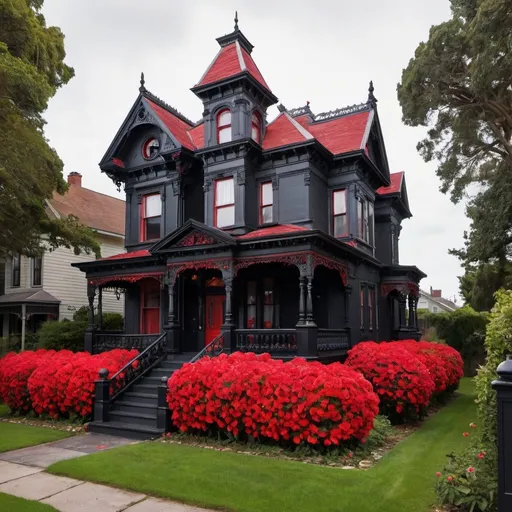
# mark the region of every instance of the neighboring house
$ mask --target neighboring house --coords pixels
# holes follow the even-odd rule
[[[86,262],[96,260],[95,254],[82,254],[78,256],[70,249],[60,247],[52,251],[47,251],[39,258],[30,258],[18,255],[12,255],[6,258],[0,283],[4,293],[0,293],[0,329],[3,336],[22,334],[24,324],[26,332],[35,332],[46,319],[71,319],[76,310],[87,305],[87,284],[81,272],[69,264],[77,261]],[[83,223],[96,231],[102,255],[107,257],[124,250],[125,201],[87,189],[82,187],[80,174],[73,172],[68,175],[69,191],[64,195],[54,194],[54,198],[47,203],[48,216],[59,218],[73,214]],[[103,297],[103,310],[124,313],[124,301],[118,300],[112,291],[106,291]]]
[[[418,303],[418,310],[423,310],[427,309],[432,313],[437,314],[435,313],[451,312],[461,307],[454,302],[448,299],[442,298],[442,290],[433,290],[431,287],[430,294],[420,289],[420,295]]]

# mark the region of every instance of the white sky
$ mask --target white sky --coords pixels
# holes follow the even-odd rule
[[[119,195],[111,181],[101,173],[98,164],[137,96],[140,72],[144,71],[148,89],[194,121],[201,119],[202,104],[189,89],[198,81],[219,49],[215,38],[232,31],[234,12],[238,8],[240,28],[255,46],[253,56],[272,91],[287,108],[301,106],[310,100],[312,110],[317,113],[366,100],[369,79],[373,80],[391,171],[404,170],[413,218],[404,222],[400,242],[400,263],[416,265],[429,275],[421,283],[422,289],[441,288],[445,297],[451,298],[458,293],[458,275],[463,274],[458,260],[447,253],[448,249],[463,247],[462,233],[468,226],[463,203],[455,206],[439,190],[440,183],[434,172],[435,165],[425,163],[416,151],[416,143],[423,137],[424,129],[403,126],[395,88],[419,41],[427,40],[429,27],[449,18],[449,0],[361,0],[357,2],[342,0],[257,0],[178,1],[174,0],[87,0],[46,0],[43,11],[49,25],[59,25],[66,37],[67,63],[75,68],[76,77],[51,100],[47,116],[46,135],[64,162],[66,175],[72,171],[81,172],[85,187],[112,195]],[[268,112],[270,121],[277,111],[275,106]]]

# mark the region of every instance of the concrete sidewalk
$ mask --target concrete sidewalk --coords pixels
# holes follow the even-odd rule
[[[151,498],[143,494],[124,491],[110,487],[45,473],[44,469],[55,462],[77,457],[126,444],[130,444],[134,441],[117,437],[94,434],[86,434],[48,444],[17,450],[0,454],[0,492],[48,504],[63,512],[116,512],[120,511],[135,512],[207,512],[206,510],[177,503]]]

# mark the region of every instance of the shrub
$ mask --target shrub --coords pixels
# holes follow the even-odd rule
[[[406,421],[423,414],[430,401],[435,385],[426,366],[398,343],[389,343],[361,342],[349,351],[346,364],[362,373],[364,377],[371,382],[380,399],[380,412],[389,417],[392,422]]]
[[[477,312],[468,305],[451,312],[435,315],[434,322],[438,336],[461,354],[465,363],[468,375],[474,365],[474,360],[483,360],[484,350],[484,336],[489,319],[487,313]]]
[[[87,324],[80,322],[65,320],[62,321],[49,321],[44,323],[39,330],[39,347],[48,350],[69,350],[75,352],[83,350],[84,346],[84,337]]]
[[[168,401],[174,424],[182,431],[216,432],[237,437],[258,439],[298,445],[338,445],[344,441],[365,439],[372,428],[374,419],[378,411],[378,399],[369,383],[360,374],[340,363],[325,365],[318,363],[309,363],[302,359],[296,359],[287,363],[271,359],[268,354],[257,356],[252,353],[236,353],[228,356],[223,354],[215,358],[204,358],[193,364],[186,364],[169,379]]]
[[[111,331],[118,331],[123,330],[124,324],[123,316],[119,313],[103,312],[102,319],[102,330]],[[83,306],[76,311],[73,316],[73,321],[77,322],[88,323],[88,317],[89,311],[88,306]],[[95,319],[96,323],[96,327],[98,327],[97,322],[98,318],[96,314]]]

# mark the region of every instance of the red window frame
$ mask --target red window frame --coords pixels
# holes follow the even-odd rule
[[[339,189],[332,192],[332,230],[333,236],[338,237],[348,236],[348,228],[347,205],[347,198],[346,189]],[[345,211],[342,213],[335,213],[335,195],[338,193],[343,193],[345,198]],[[346,217],[345,218],[346,231],[342,234],[335,234],[335,221],[336,217],[340,217],[342,216]]]
[[[217,187],[218,183],[228,181],[232,181],[233,185],[233,197],[234,195],[234,177],[232,176],[226,178],[218,179],[214,181],[214,226],[218,228],[217,219],[218,215],[218,210],[233,207],[233,211],[235,207],[234,197],[233,199],[233,203],[224,204],[217,207]],[[223,226],[218,229],[221,229],[229,226]]]
[[[159,196],[160,198],[160,193],[156,192],[158,193],[154,193],[148,194],[143,196],[140,209],[140,235],[139,239],[141,243],[150,240],[156,240],[160,238],[160,237],[153,239],[148,239],[147,236],[146,223],[146,219],[153,218],[162,217],[162,213],[160,210],[160,215],[156,216],[145,216],[147,197]]]
[[[229,141],[225,141],[223,142],[228,142],[232,140],[232,114],[230,110],[231,109],[225,108],[218,112],[216,119],[217,121],[217,141],[220,145],[221,141],[220,140],[220,135],[222,131],[230,130],[231,134],[230,140]],[[220,125],[220,120],[221,116],[226,113],[229,113],[230,117],[229,118],[229,124]]]
[[[260,206],[259,211],[259,221],[260,225],[264,225],[263,214],[263,209],[267,207],[271,207],[272,209],[272,218],[270,222],[269,220],[269,223],[273,222],[273,196],[272,181],[261,182],[260,187],[259,202]],[[263,203],[263,187],[265,186],[270,186],[271,190],[271,198],[272,202],[270,203]]]
[[[251,123],[251,136],[259,145],[261,142],[261,120],[260,115],[256,112],[252,114]],[[256,132],[256,137],[254,137],[254,132]]]

